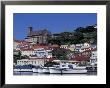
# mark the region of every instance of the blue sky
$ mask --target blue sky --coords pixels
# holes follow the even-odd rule
[[[84,27],[98,23],[97,22],[97,14],[95,13],[14,13],[13,18],[14,24],[13,22],[14,30],[13,28],[14,32],[14,38],[16,39],[20,39],[20,40],[25,38],[27,34],[27,28],[28,26],[32,26],[33,28],[33,30],[47,29],[53,33],[57,33],[65,31],[72,31],[76,29],[78,27]]]

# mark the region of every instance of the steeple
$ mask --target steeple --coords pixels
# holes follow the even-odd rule
[[[28,26],[28,35],[32,35],[31,34],[33,30],[34,29],[30,26],[29,28]]]

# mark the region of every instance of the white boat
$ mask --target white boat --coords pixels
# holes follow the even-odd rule
[[[87,73],[86,67],[81,67],[74,64],[68,64],[68,62],[66,65],[65,63],[65,66],[61,65],[62,66],[63,66],[64,67],[61,67],[62,69],[62,73],[66,74],[65,73],[71,74],[74,73],[72,74],[77,73]]]
[[[50,74],[61,74],[61,69],[59,68],[53,67],[49,67]]]
[[[81,70],[83,69],[86,69],[86,67],[81,66],[83,67],[78,66],[78,67],[75,68]]]
[[[43,69],[43,73],[50,73],[49,68],[48,67],[44,67]]]
[[[39,67],[41,68],[38,68],[38,73],[43,73],[43,68]]]
[[[33,73],[37,73],[38,72],[38,68],[32,68],[33,72]]]
[[[32,72],[32,69],[20,69],[20,72]]]
[[[74,73],[72,74],[79,73],[87,73],[87,70],[85,69],[71,69],[65,68],[67,69],[63,69],[62,72],[62,73],[66,74],[66,73],[70,74]]]
[[[15,69],[12,71],[17,72],[32,72],[32,69]]]
[[[62,74],[64,74],[69,73],[67,74],[78,73],[87,73],[86,67],[81,67],[74,64],[64,63],[59,63],[61,64],[57,67],[53,67],[49,68],[51,74],[59,74],[57,73]]]
[[[13,69],[14,72],[19,72],[21,70],[19,69]]]

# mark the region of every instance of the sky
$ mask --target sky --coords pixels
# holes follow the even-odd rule
[[[26,38],[27,34],[28,30],[27,32],[27,27],[32,26],[33,28],[33,30],[37,30],[48,29],[50,31],[52,32],[50,33],[58,33],[66,31],[74,31],[76,28],[81,27],[85,27],[91,25],[97,24],[97,14],[95,13],[14,13],[13,18],[13,25],[14,29],[13,30],[14,38],[20,40],[22,40]]]

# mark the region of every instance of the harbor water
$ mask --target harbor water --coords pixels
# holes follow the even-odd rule
[[[97,75],[97,72],[88,72],[85,74],[47,74],[41,73],[43,74],[39,73],[27,72],[13,72],[13,75],[25,75],[23,76],[27,75],[40,76],[50,76],[54,75],[59,76],[57,75],[62,76],[68,76],[81,75],[86,75],[90,76],[93,75]]]

